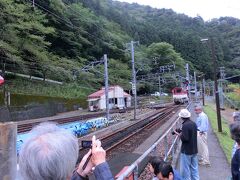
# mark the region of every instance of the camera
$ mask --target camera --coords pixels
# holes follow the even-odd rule
[[[92,141],[86,140],[82,140],[81,143],[82,148],[91,148],[92,146]]]
[[[181,133],[183,131],[179,128],[175,129],[176,132]],[[172,130],[172,135],[173,135],[177,134],[173,131]]]

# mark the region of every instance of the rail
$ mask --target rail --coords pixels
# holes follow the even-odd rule
[[[165,160],[166,160],[172,151],[172,156],[174,153],[174,147],[178,141],[177,142],[178,138],[179,137],[175,137],[172,144],[168,150],[168,145],[167,140],[168,142],[167,135],[172,132],[172,130],[179,126],[180,120],[180,118],[177,118],[176,120],[169,128],[154,144],[143,154],[133,163],[129,166],[125,172],[116,179],[119,180],[125,180],[123,179],[130,175],[128,174],[134,173],[134,180],[137,180],[138,178],[138,167],[141,162],[151,153],[156,150],[157,146],[160,142],[164,141],[165,153],[164,161]],[[187,109],[190,107],[191,103],[189,105],[188,103]]]

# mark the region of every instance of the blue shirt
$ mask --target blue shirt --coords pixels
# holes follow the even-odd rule
[[[201,112],[198,116],[196,120],[197,127],[200,132],[207,132],[209,127],[209,124],[207,115],[203,112]]]

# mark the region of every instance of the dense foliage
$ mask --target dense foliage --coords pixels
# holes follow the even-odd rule
[[[2,71],[9,71],[32,75],[44,78],[49,78],[70,83],[75,83],[81,86],[92,88],[98,88],[104,84],[103,75],[97,71],[103,72],[103,66],[96,67],[97,70],[91,70],[85,73],[81,69],[92,61],[101,59],[103,54],[107,54],[109,58],[109,76],[110,84],[120,84],[126,89],[130,89],[131,73],[131,57],[129,51],[127,51],[126,44],[133,40],[140,42],[140,46],[136,47],[136,68],[140,75],[156,73],[159,66],[168,64],[174,62],[179,72],[184,72],[184,65],[187,61],[193,70],[204,72],[207,78],[212,78],[211,54],[209,44],[202,44],[200,40],[207,37],[212,39],[216,50],[216,54],[219,66],[225,66],[229,75],[239,74],[240,55],[239,51],[240,43],[240,20],[234,18],[228,17],[213,20],[205,23],[201,17],[191,18],[182,14],[178,14],[171,10],[165,9],[155,9],[148,6],[141,6],[137,4],[131,4],[108,0],[35,0],[34,8],[29,0],[0,0],[0,53],[1,67]],[[140,86],[147,90],[148,83]]]

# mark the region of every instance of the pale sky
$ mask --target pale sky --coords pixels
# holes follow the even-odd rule
[[[197,17],[195,16],[199,15],[206,21],[214,18],[218,18],[222,16],[228,16],[235,17],[239,19],[240,19],[240,1],[238,0],[117,0],[131,3],[135,2],[139,4],[145,5],[149,5],[155,8],[161,8],[172,9],[176,12],[178,13],[182,13],[192,17]]]

